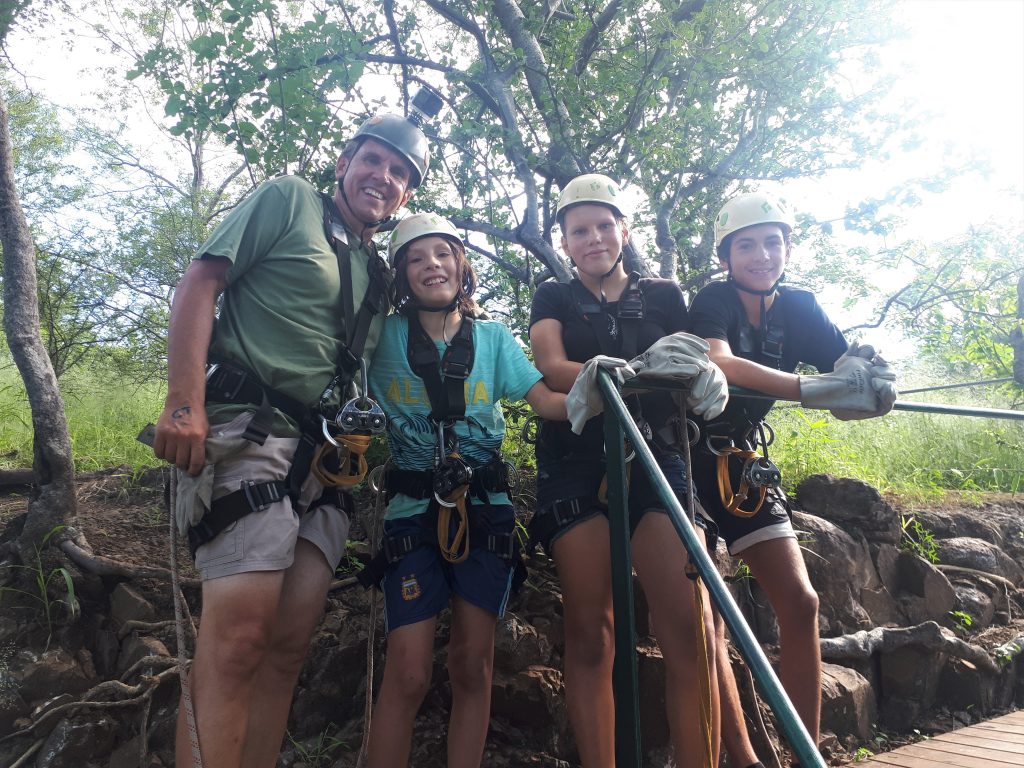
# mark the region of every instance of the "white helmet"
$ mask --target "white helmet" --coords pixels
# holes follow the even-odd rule
[[[415,240],[428,235],[436,235],[454,239],[464,246],[464,242],[455,227],[445,218],[435,213],[416,213],[403,218],[396,226],[392,233],[388,249],[388,257],[389,263],[393,268],[396,263],[396,256],[403,247]]]
[[[572,206],[584,203],[595,203],[608,206],[620,217],[625,217],[627,213],[624,208],[620,188],[610,177],[602,174],[584,174],[571,180],[561,192],[556,210],[556,219],[561,224],[563,220],[564,212]]]
[[[761,192],[753,192],[737,195],[724,204],[714,222],[715,248],[717,249],[726,237],[741,229],[758,224],[777,223],[783,227],[787,235],[792,232],[795,224],[793,213],[787,204],[777,198]]]

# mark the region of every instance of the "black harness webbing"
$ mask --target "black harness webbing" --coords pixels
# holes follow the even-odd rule
[[[407,346],[408,361],[413,372],[423,381],[431,406],[429,418],[436,423],[465,417],[465,382],[471,372],[475,358],[475,351],[472,332],[474,319],[464,315],[460,328],[445,351],[443,359],[439,354],[435,343],[422,327],[416,311],[408,313],[409,330]]]
[[[615,314],[610,316],[606,308],[575,277],[570,284],[578,312],[593,329],[603,355],[632,359],[639,353],[639,329],[645,315],[644,294],[640,287],[640,275],[636,271],[629,275],[627,286],[618,300]],[[609,315],[618,328],[617,338],[613,336],[612,331],[609,326]]]
[[[425,499],[432,498],[434,493],[433,470],[408,470],[389,468],[384,476],[383,484],[389,496],[400,494],[416,499]],[[499,457],[490,463],[481,467],[474,467],[470,491],[477,498],[486,499],[487,492],[508,492],[513,487],[508,465]]]
[[[236,521],[250,513],[266,509],[269,505],[281,500],[287,496],[287,485],[282,481],[254,482],[244,482],[241,489],[214,501],[209,512],[203,516],[197,524],[191,527],[188,533],[189,544],[193,559],[199,546],[212,540]]]

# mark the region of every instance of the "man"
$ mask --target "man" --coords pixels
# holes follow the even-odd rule
[[[416,119],[380,114],[363,124],[337,160],[334,198],[320,195],[303,179],[285,176],[265,183],[231,213],[204,244],[175,291],[168,337],[168,393],[154,439],[154,453],[179,467],[178,528],[186,527],[203,581],[202,620],[190,677],[191,698],[204,765],[217,767],[273,768],[280,750],[294,686],[323,609],[328,585],[345,548],[352,497],[328,491],[309,475],[324,423],[349,396],[349,382],[359,379],[359,358],[371,356],[387,306],[387,269],[370,238],[410,198],[429,168],[428,143]],[[178,718],[177,765],[192,766],[196,760],[188,729],[187,701],[184,695]],[[223,301],[215,324],[215,304],[222,293]]]
[[[690,307],[691,332],[708,340],[710,359],[722,369],[729,383],[781,398],[800,401],[805,407],[829,409],[839,419],[867,419],[889,413],[896,398],[895,373],[870,347],[848,343],[810,292],[781,285],[792,250],[793,216],[784,203],[766,194],[758,192],[739,195],[726,202],[714,223],[717,254],[729,277],[707,285],[696,295]],[[720,417],[701,421],[702,440],[693,455],[695,483],[706,511],[711,514],[732,555],[745,561],[775,610],[780,630],[780,680],[814,743],[819,738],[821,667],[818,632],[818,599],[805,568],[776,469],[756,452],[765,447],[763,420],[774,401],[734,397]],[[747,736],[719,620],[718,624],[723,740],[733,764],[746,768],[760,767]],[[821,374],[808,377],[794,373],[799,363],[812,364]]]

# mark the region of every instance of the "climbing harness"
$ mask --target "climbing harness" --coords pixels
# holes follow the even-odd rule
[[[374,316],[387,311],[392,277],[385,262],[375,251],[367,260],[368,285],[358,312],[354,308],[351,256],[348,236],[333,198],[321,193],[324,234],[335,253],[340,279],[341,306],[346,338],[340,343],[333,376],[325,387],[316,406],[311,408],[263,384],[253,373],[234,363],[216,360],[207,369],[206,402],[250,404],[258,406],[242,437],[262,446],[270,433],[275,408],[299,425],[300,435],[287,478],[257,483],[243,479],[239,490],[213,501],[210,511],[188,533],[192,553],[245,515],[266,509],[269,505],[288,497],[296,504],[307,476],[313,474],[327,489],[317,503],[334,503],[350,515],[355,509],[350,495],[336,491],[351,488],[362,480],[367,470],[365,455],[371,435],[383,431],[386,419],[380,407],[368,397],[363,353]],[[337,393],[348,391],[352,396],[337,409],[333,407]],[[360,376],[361,389],[356,389],[356,375]]]
[[[744,447],[738,447],[731,438],[708,434],[705,444],[709,451],[716,456],[716,472],[720,498],[727,511],[739,517],[748,518],[755,516],[760,511],[769,489],[777,489],[781,483],[781,472],[768,455],[768,446],[774,442],[774,431],[763,421],[752,426],[742,441]],[[739,489],[734,489],[730,469],[730,459],[736,459],[742,462]],[[743,508],[742,504],[753,497],[753,507]],[[715,439],[724,439],[725,445],[715,447]],[[760,454],[755,448],[760,448]]]

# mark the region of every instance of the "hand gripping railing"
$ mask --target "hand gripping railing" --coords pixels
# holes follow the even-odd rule
[[[617,768],[640,768],[643,764],[640,739],[634,612],[629,544],[629,526],[625,492],[626,484],[624,438],[628,437],[635,452],[633,473],[637,463],[648,476],[726,625],[748,664],[796,757],[805,768],[827,768],[725,584],[704,548],[683,508],[668,484],[647,444],[629,414],[609,373],[600,369],[598,379],[605,404],[605,429],[613,600],[615,619],[615,655],[613,671],[615,698],[616,741],[615,752]]]

